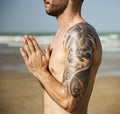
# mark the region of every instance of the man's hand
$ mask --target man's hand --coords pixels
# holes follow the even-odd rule
[[[46,46],[45,51],[46,53],[44,54],[38,44],[36,40],[31,36],[25,36],[23,42],[23,48],[20,48],[20,51],[23,58],[26,64],[26,65],[31,73],[37,78],[38,78],[38,74],[40,75],[41,73],[48,72],[48,67],[50,55],[50,51],[49,46]]]

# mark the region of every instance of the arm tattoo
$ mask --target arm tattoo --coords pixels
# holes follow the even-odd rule
[[[65,48],[66,52],[66,65],[65,70],[63,76],[63,82],[65,86],[70,87],[68,89],[70,90],[71,94],[74,98],[81,98],[84,94],[86,89],[89,82],[91,66],[92,62],[93,54],[95,47],[95,42],[96,44],[95,38],[96,36],[95,31],[89,24],[85,23],[81,23],[76,25],[67,31],[63,44]],[[69,86],[68,85],[69,83]]]

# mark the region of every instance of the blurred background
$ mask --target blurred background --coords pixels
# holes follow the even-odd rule
[[[43,91],[36,79],[29,73],[26,67],[20,54],[19,49],[22,45],[21,44],[24,35],[33,35],[39,43],[44,51],[45,44],[50,44],[53,38],[59,27],[59,26],[55,18],[47,15],[44,7],[43,0],[1,0],[0,3],[0,114],[42,114],[42,95]],[[104,0],[85,0],[82,9],[82,14],[83,18],[95,27],[100,37],[103,49],[103,59],[99,70],[96,79],[95,84],[89,105],[88,114],[107,114],[105,113],[114,114],[120,114],[120,104],[119,100],[120,96],[120,40],[120,15],[119,13],[120,9],[119,4],[120,6],[120,0],[110,0],[112,1]]]

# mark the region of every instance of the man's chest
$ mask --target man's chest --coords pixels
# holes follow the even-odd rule
[[[60,82],[62,79],[63,74],[65,67],[65,60],[66,60],[64,47],[63,46],[63,39],[57,39],[53,40],[53,41],[51,45],[51,55],[49,63],[49,69],[53,76],[59,80]]]

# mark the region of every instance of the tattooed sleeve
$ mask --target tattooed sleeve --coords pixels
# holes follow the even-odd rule
[[[95,32],[93,28],[90,28],[90,25],[83,23],[81,23],[76,25],[69,30],[68,31],[65,36],[65,38],[63,44],[65,48],[66,52],[66,66],[63,77],[63,81],[65,89],[67,88],[67,89],[74,98],[81,98],[84,94],[86,89],[89,82],[90,75],[93,56],[94,51],[95,47],[95,42],[94,35],[91,33]]]

